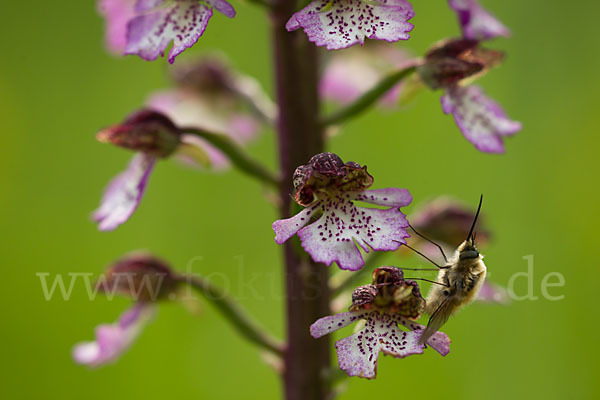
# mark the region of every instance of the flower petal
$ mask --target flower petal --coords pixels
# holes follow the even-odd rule
[[[230,167],[230,162],[228,157],[218,149],[204,139],[195,135],[185,134],[180,138],[182,142],[174,156],[181,162],[187,165],[197,168],[204,169],[208,168],[213,171],[221,171]]]
[[[236,12],[232,5],[227,2],[228,1],[222,0],[201,0],[218,11],[224,15],[229,18],[234,18],[236,14]]]
[[[292,237],[309,222],[311,213],[318,208],[319,204],[306,208],[302,211],[289,219],[279,220],[276,221],[271,225],[276,235],[275,240],[277,244],[282,244]]]
[[[427,344],[443,356],[446,356],[450,351],[450,345],[451,341],[445,333],[438,331],[429,338],[426,343]],[[425,328],[425,326],[410,320],[402,317],[398,317],[398,322],[404,326],[414,331],[419,333],[417,339],[420,337],[421,333]]]
[[[98,11],[105,19],[105,39],[106,45],[111,52],[121,55],[126,47],[127,25],[128,21],[135,16],[134,7],[134,0],[100,0],[98,4]]]
[[[98,224],[99,229],[105,231],[112,230],[129,219],[137,207],[145,191],[148,179],[156,160],[154,157],[138,153],[132,159],[126,170],[113,179],[104,192],[101,203],[98,209],[94,212],[93,217]]]
[[[342,104],[350,103],[375,86],[379,81],[392,72],[414,65],[417,60],[408,53],[394,46],[390,46],[381,42],[372,42],[363,47],[354,47],[343,52],[335,52],[326,66],[319,84],[319,91],[321,96]],[[405,83],[401,82],[388,91],[379,102],[379,106],[394,107]]]
[[[117,323],[110,325],[99,325],[96,329],[96,341],[92,342],[83,342],[74,346],[73,351],[73,357],[75,362],[93,367],[100,366],[114,361],[129,348],[139,335],[144,326],[148,323],[154,314],[154,307],[143,303],[137,303],[133,308],[125,312]]]
[[[383,188],[385,189],[366,190],[358,194],[354,199],[361,201],[382,206],[395,207],[401,207],[408,206],[412,201],[412,197],[409,190],[396,188]]]
[[[337,341],[335,346],[337,351],[339,367],[350,376],[358,376],[371,379],[375,377],[378,357],[380,351],[398,358],[402,358],[410,355],[423,353],[423,346],[418,344],[420,333],[413,331],[404,331],[399,328],[397,318],[388,314],[381,314],[377,312],[373,312],[364,317],[367,321],[364,329],[353,335]]]
[[[244,114],[230,106],[220,106],[218,101],[211,101],[210,97],[184,89],[176,89],[156,92],[146,101],[146,105],[150,108],[165,114],[178,126],[185,127],[194,127],[214,132],[219,132],[227,135],[241,144],[245,143],[256,137],[259,130],[259,121],[249,114]],[[181,138],[183,145],[178,148],[176,156],[188,164],[198,167],[205,167],[209,166],[214,170],[223,170],[230,166],[228,157],[215,147],[197,136],[184,134]]]
[[[312,337],[316,339],[345,327],[361,318],[361,316],[368,312],[362,311],[351,311],[328,316],[321,318],[311,325],[310,330]]]
[[[151,10],[157,7],[165,2],[165,0],[136,0],[135,3],[135,11],[139,13]]]
[[[405,231],[409,224],[403,213],[396,208],[384,210],[371,208],[356,207],[348,198],[352,197],[348,194],[346,199],[337,198],[337,201],[332,200],[322,203],[323,216],[317,221],[298,232],[303,247],[312,257],[314,261],[324,263],[328,265],[335,261],[341,269],[358,270],[364,265],[364,261],[356,246],[355,242],[368,252],[370,248],[377,251],[385,251],[396,250],[409,234]]]
[[[510,32],[508,28],[502,24],[499,20],[481,6],[477,0],[448,0],[450,7],[456,12],[463,31],[463,37],[467,39],[480,40],[485,40],[494,38],[498,36],[509,36]]]
[[[499,105],[484,94],[481,88],[472,85],[465,87],[455,87],[448,89],[442,99],[442,107],[445,114],[452,113],[459,128],[465,137],[480,151],[491,153],[504,153],[504,146],[502,140],[503,136],[511,135],[521,130],[521,123],[509,119]]]
[[[163,90],[155,93],[147,99],[146,105],[150,108],[165,114],[179,127],[194,127],[225,134],[236,140],[241,144],[245,143],[255,138],[259,130],[259,120],[248,113],[243,113],[232,104],[232,99],[226,99],[226,101],[186,89]]]
[[[176,56],[196,43],[205,30],[212,13],[212,9],[196,0],[173,1],[171,5],[146,14],[135,17],[128,23],[126,54],[136,54],[146,60],[155,60],[159,55],[163,56],[166,48],[173,40],[174,44],[169,53],[168,59],[169,63],[173,63]]]
[[[412,5],[404,0],[373,0],[368,2],[360,0],[315,0],[303,9],[292,16],[286,25],[286,30],[291,31],[303,28],[309,40],[319,46],[326,46],[328,50],[340,49],[348,47],[358,43],[363,44],[365,38],[384,40],[390,42],[401,40],[408,40],[410,31],[415,27],[408,22],[414,15]]]

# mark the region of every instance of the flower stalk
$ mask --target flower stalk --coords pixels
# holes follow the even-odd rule
[[[305,164],[313,155],[323,152],[324,144],[323,128],[318,124],[319,108],[317,58],[317,49],[297,32],[287,32],[284,25],[297,8],[297,1],[275,0],[271,13],[276,94],[279,112],[277,126],[280,162],[283,179],[279,194],[281,202],[280,218],[289,218],[291,214],[293,188],[292,177],[296,166]],[[315,341],[309,333],[310,325],[317,319],[329,314],[329,303],[328,270],[324,265],[313,262],[305,253],[298,251],[299,245],[294,239],[284,244],[287,333],[287,345],[284,363],[284,395],[287,400],[322,400],[328,398],[330,394],[327,372],[330,366],[330,341],[326,337]]]
[[[215,306],[219,311],[233,326],[242,336],[266,350],[278,356],[282,356],[284,352],[284,347],[280,341],[272,337],[265,331],[241,308],[237,302],[227,294],[224,290],[207,280],[197,276],[183,275],[177,278],[181,282],[187,284],[196,290]]]
[[[375,103],[391,89],[397,84],[411,75],[416,71],[416,66],[411,66],[393,73],[384,78],[371,89],[347,106],[324,118],[321,122],[321,126],[327,126],[342,123],[357,116]]]
[[[239,145],[229,137],[227,135],[208,132],[204,130],[192,127],[184,127],[179,129],[183,132],[197,136],[207,141],[227,155],[233,164],[243,172],[277,188],[280,186],[280,178],[274,173],[270,171],[258,161],[254,159]]]

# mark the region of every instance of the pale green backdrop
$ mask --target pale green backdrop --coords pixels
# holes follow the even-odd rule
[[[2,311],[0,385],[3,398],[98,399],[160,398],[179,399],[278,399],[280,383],[256,350],[244,343],[206,303],[198,317],[176,304],[166,304],[132,349],[117,364],[91,371],[71,363],[70,348],[78,340],[91,339],[96,323],[113,321],[129,303],[126,299],[88,301],[84,287],[77,284],[69,302],[57,296],[45,302],[37,273],[100,272],[107,263],[132,249],[150,249],[183,269],[192,257],[204,256],[196,268],[223,283],[227,277],[232,292],[243,299],[248,310],[277,335],[282,333],[280,254],[270,226],[276,214],[263,197],[264,188],[235,171],[214,175],[200,173],[167,161],[159,163],[140,209],[128,223],[112,233],[99,232],[89,218],[107,181],[125,165],[130,153],[95,142],[94,132],[138,107],[150,90],[166,86],[166,60],[149,63],[134,57],[115,58],[103,51],[103,25],[92,1],[38,1],[4,3],[0,28],[0,100],[1,258],[0,305]],[[490,95],[497,99],[512,117],[523,122],[524,130],[508,143],[505,156],[479,154],[461,135],[449,116],[441,114],[438,93],[422,93],[405,112],[373,112],[349,124],[328,146],[345,159],[367,164],[379,187],[396,186],[409,188],[417,201],[448,193],[473,204],[485,192],[485,210],[495,238],[485,257],[493,281],[506,285],[511,275],[528,268],[523,256],[534,255],[533,294],[540,299],[513,302],[510,307],[474,305],[450,321],[444,329],[453,339],[452,352],[446,359],[431,351],[401,361],[382,356],[377,381],[352,379],[341,399],[421,397],[452,399],[598,399],[597,291],[598,161],[599,55],[597,21],[600,5],[593,1],[514,0],[484,2],[513,30],[513,37],[490,44],[509,53],[505,64],[480,81]],[[216,14],[201,41],[182,59],[212,49],[223,49],[238,69],[258,77],[268,89],[272,89],[268,20],[258,8],[233,0],[239,14],[233,21]],[[412,0],[416,11],[414,37],[403,45],[421,54],[432,41],[459,33],[455,18],[443,1]],[[269,164],[275,165],[273,132],[267,132],[249,150]],[[561,272],[566,286],[549,288],[550,294],[565,297],[557,302],[543,298],[540,285],[548,272]],[[520,295],[528,290],[524,278],[515,287]],[[251,288],[242,285],[258,275]]]

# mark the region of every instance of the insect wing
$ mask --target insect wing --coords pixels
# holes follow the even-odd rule
[[[454,303],[451,296],[447,296],[440,304],[430,317],[427,326],[421,335],[419,340],[419,344],[422,345],[446,323],[452,313],[454,309]]]

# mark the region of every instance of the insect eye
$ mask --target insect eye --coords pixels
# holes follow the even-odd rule
[[[460,253],[460,257],[459,255],[460,260],[473,259],[478,258],[479,256],[479,252],[476,250],[467,250],[469,251],[464,251]]]

